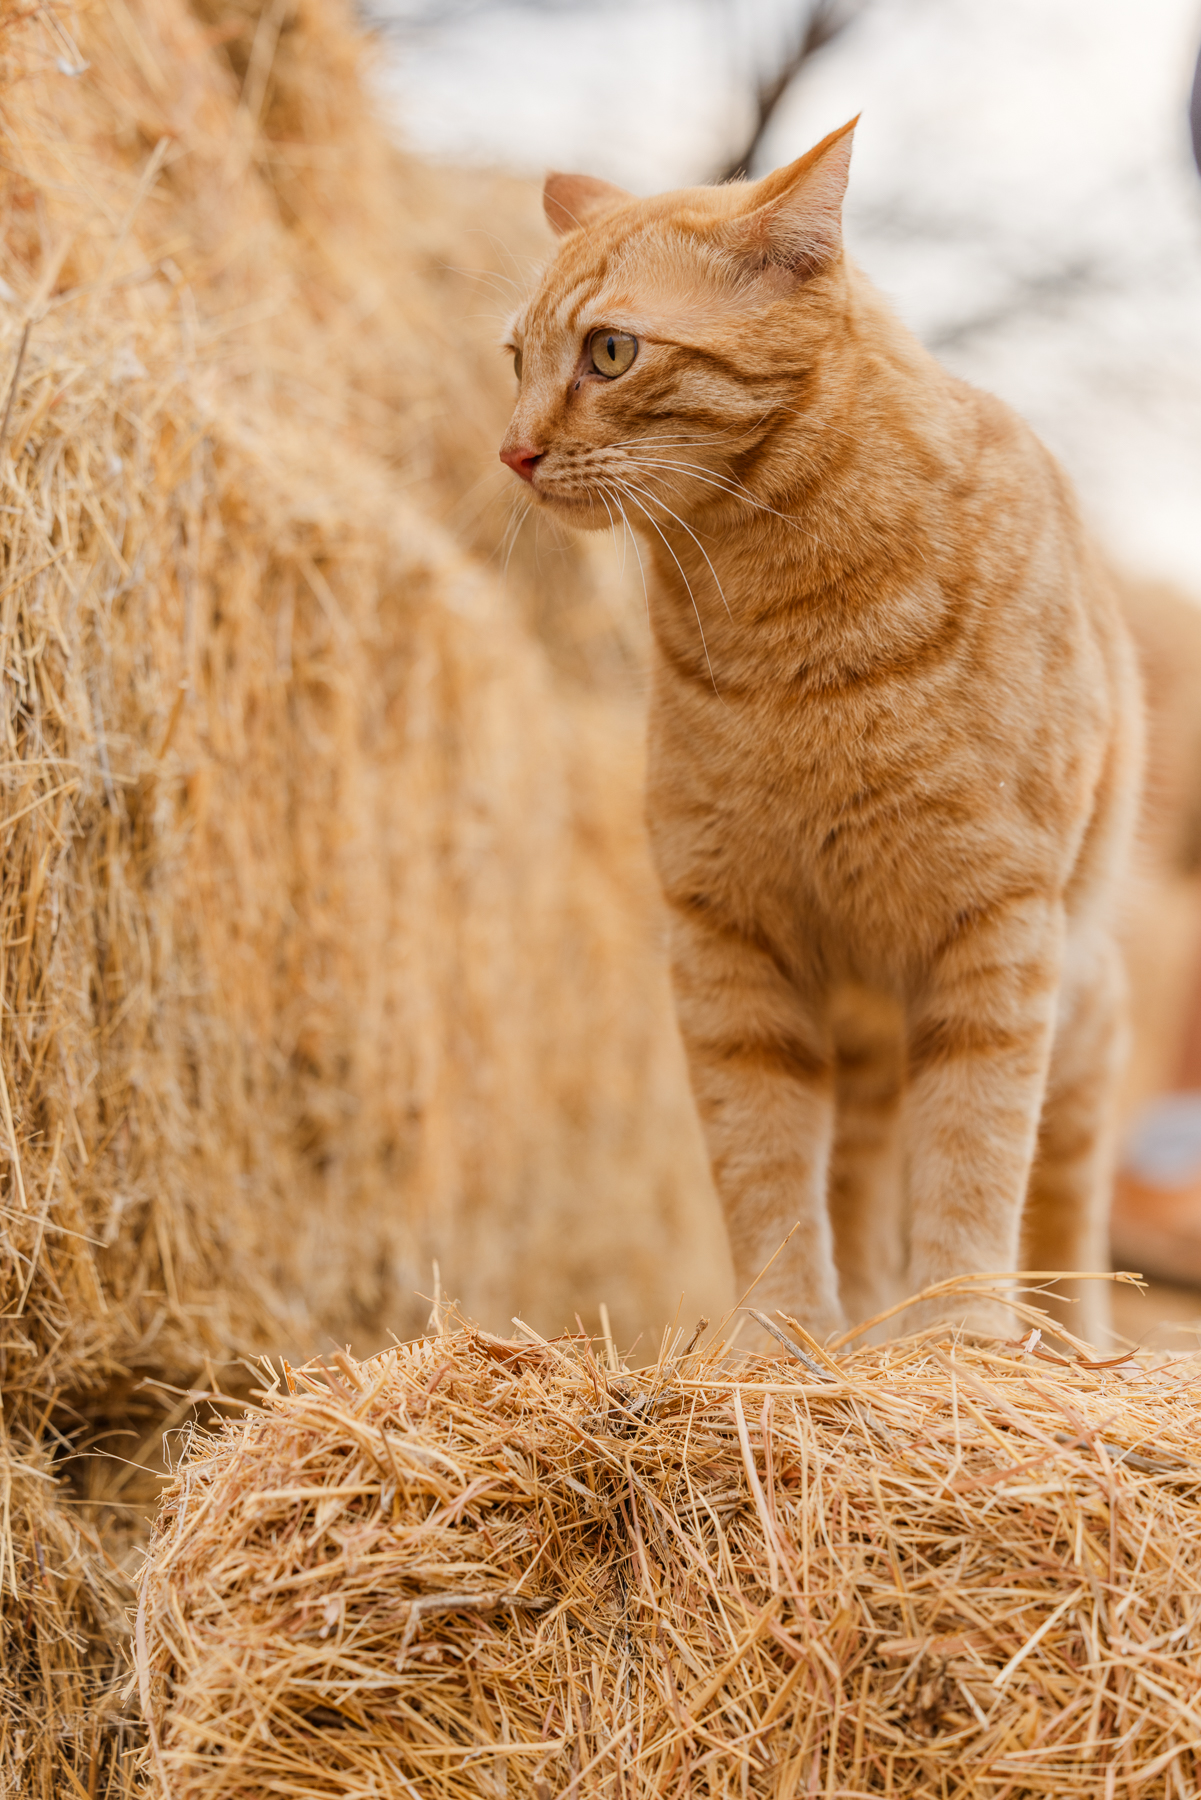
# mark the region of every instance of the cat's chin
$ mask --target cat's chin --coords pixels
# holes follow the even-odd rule
[[[552,493],[540,492],[535,488],[535,497],[540,506],[561,522],[577,530],[588,531],[609,530],[617,521],[617,516],[612,509],[608,509],[600,502],[591,502],[585,498],[578,500]]]

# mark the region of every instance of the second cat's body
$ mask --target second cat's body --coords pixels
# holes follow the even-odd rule
[[[1137,801],[1140,718],[1134,663],[1109,570],[1081,527],[1066,480],[1032,433],[1001,404],[949,376],[915,343],[832,242],[830,194],[846,174],[840,135],[757,190],[712,190],[711,217],[695,194],[626,204],[559,187],[558,205],[591,212],[567,241],[524,322],[526,365],[561,338],[559,412],[526,376],[515,426],[541,496],[578,518],[582,505],[619,507],[644,540],[654,641],[648,797],[652,847],[670,912],[676,1005],[741,1288],[762,1271],[755,1304],[794,1315],[819,1338],[913,1290],[959,1275],[1024,1268],[1085,1270],[1105,1268],[1111,1105],[1122,1040],[1122,998],[1113,909]],[[595,313],[615,366],[629,343],[646,363],[581,403],[575,342]],[[673,233],[700,241],[699,304],[685,306]],[[931,1310],[988,1328],[1002,1315],[957,1297]],[[1074,1326],[1095,1337],[1105,1320],[1092,1282]]]

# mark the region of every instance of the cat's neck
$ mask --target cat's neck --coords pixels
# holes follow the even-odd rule
[[[652,626],[661,651],[703,683],[760,692],[772,682],[830,687],[911,655],[944,629],[955,601],[939,577],[941,567],[968,527],[972,474],[982,440],[1018,425],[1005,408],[954,380],[927,355],[862,278],[858,278],[843,340],[797,409],[781,409],[759,448],[741,497],[684,522],[661,518],[640,533],[650,557]]]

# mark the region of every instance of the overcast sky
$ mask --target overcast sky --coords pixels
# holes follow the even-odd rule
[[[924,339],[959,372],[1011,399],[1066,461],[1102,531],[1129,564],[1182,578],[1201,598],[1201,185],[1188,146],[1187,99],[1201,32],[1201,0],[868,0],[853,23],[809,62],[780,107],[755,173],[790,159],[855,112],[861,112],[847,210],[848,246]],[[492,162],[537,177],[549,166],[588,169],[644,193],[713,177],[748,138],[756,79],[784,43],[805,0],[631,0],[515,6],[496,0],[383,0],[374,9],[400,23],[385,34],[384,94],[400,131],[413,146],[441,159]]]

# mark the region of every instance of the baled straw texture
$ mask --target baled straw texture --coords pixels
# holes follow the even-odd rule
[[[490,470],[512,385],[502,359],[455,323],[479,298],[446,268],[454,222],[431,225],[440,187],[392,151],[363,98],[361,37],[334,3],[221,10],[202,23],[178,0],[107,0],[81,15],[10,12],[3,31],[5,289],[0,291],[1,565],[0,1153],[6,1166],[2,1379],[34,1414],[145,1372],[190,1381],[206,1357],[424,1321],[432,1258],[475,1312],[500,1319],[540,1298],[556,1323],[601,1291],[629,1333],[677,1301],[670,1251],[682,1240],[694,1288],[722,1275],[704,1232],[685,1230],[708,1191],[656,938],[656,901],[640,829],[640,731],[635,709],[561,676],[518,601],[428,518],[480,478],[474,435],[487,436]]]
[[[346,1356],[291,1372],[243,1421],[191,1439],[164,1503],[143,1578],[138,1627],[139,1680],[153,1735],[154,1790],[175,1800],[259,1800],[260,1796],[685,1796],[895,1795],[900,1800],[1195,1796],[1201,1777],[1201,1478],[1194,1362],[1106,1365],[1047,1353],[1034,1330],[1022,1343],[986,1348],[915,1338],[835,1360],[808,1346],[821,1380],[791,1361],[748,1363],[736,1374],[721,1351],[665,1356],[640,1374],[597,1362],[586,1339],[496,1341],[471,1327],[356,1363]]]
[[[363,98],[361,36],[335,0],[194,12],[179,0],[99,0],[93,7],[0,10],[0,1283],[5,1558],[0,1566],[0,1787],[32,1796],[108,1790],[92,1687],[123,1647],[118,1573],[52,1476],[80,1468],[57,1455],[80,1430],[129,1431],[128,1386],[144,1375],[183,1383],[236,1352],[425,1319],[431,1257],[476,1311],[499,1318],[543,1295],[556,1322],[590,1300],[595,1276],[626,1332],[675,1304],[679,1244],[706,1184],[658,951],[654,892],[640,831],[639,719],[604,683],[622,661],[620,630],[592,656],[587,568],[552,557],[565,622],[554,624],[550,581],[501,584],[466,548],[496,545],[465,502],[500,436],[512,386],[472,277],[490,242],[461,223],[474,210],[528,247],[538,197],[503,183],[427,175],[393,151]],[[714,1238],[694,1231],[691,1282],[703,1287]],[[104,1499],[107,1482],[93,1460],[86,1496]]]
[[[0,1732],[0,1793],[36,1799],[73,1792],[101,1799],[133,1791],[133,1748],[142,1740],[135,1723],[122,1715],[117,1695],[127,1664],[124,1647],[128,1585],[106,1556],[91,1526],[62,1500],[49,1457],[26,1444],[22,1455],[6,1434],[0,1438]]]

